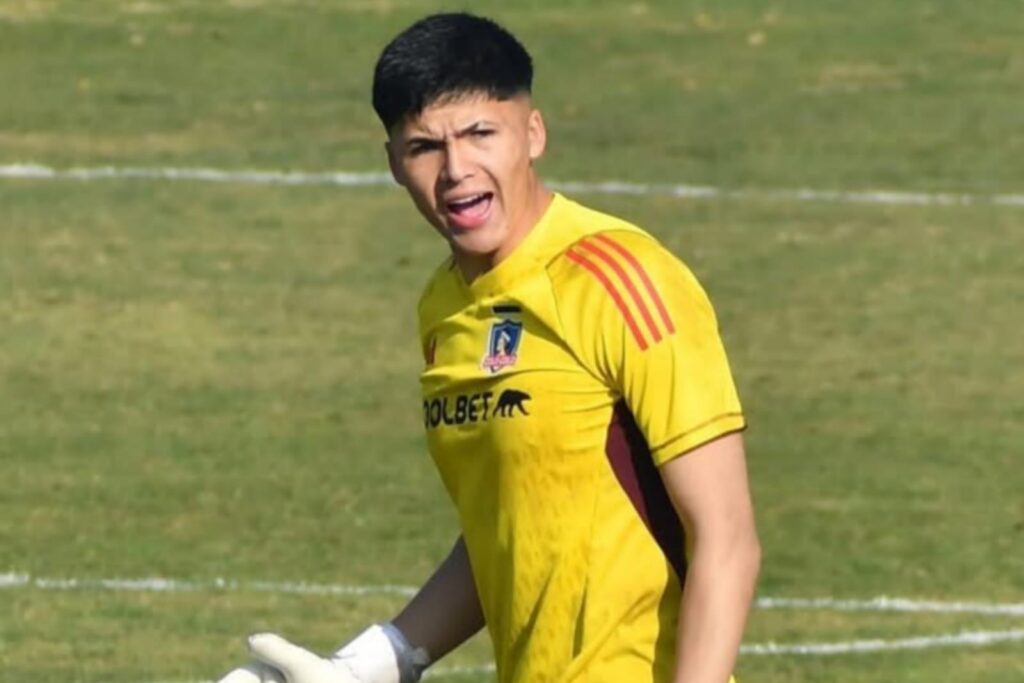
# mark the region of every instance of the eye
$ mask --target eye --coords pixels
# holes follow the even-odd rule
[[[472,132],[473,137],[478,138],[484,138],[492,136],[496,132],[492,129],[480,128],[482,129],[474,129]]]
[[[414,141],[408,145],[407,150],[409,155],[413,157],[419,156],[428,152],[435,151],[440,148],[440,143],[429,141]]]

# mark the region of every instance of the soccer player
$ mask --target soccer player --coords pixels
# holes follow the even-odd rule
[[[532,59],[514,36],[489,20],[465,14],[440,14],[416,22],[385,47],[374,74],[373,104],[388,134],[386,149],[392,173],[421,213],[450,247],[451,254],[429,280],[419,306],[419,329],[426,364],[421,376],[423,418],[429,449],[458,513],[462,532],[448,557],[394,620],[371,627],[332,656],[322,658],[273,634],[252,635],[248,644],[257,661],[227,674],[223,682],[282,681],[293,683],[406,683],[485,626],[489,630],[499,683],[725,683],[731,678],[760,562],[741,433],[745,424],[711,305],[692,273],[644,230],[547,190],[534,168],[546,147],[545,122],[531,100]]]

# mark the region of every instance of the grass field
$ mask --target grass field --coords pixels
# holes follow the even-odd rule
[[[241,636],[268,627],[324,651],[403,604],[401,595],[313,595],[210,587],[214,579],[353,585],[416,585],[426,577],[457,534],[454,518],[424,450],[419,413],[414,309],[419,287],[444,250],[396,189],[123,180],[85,182],[0,179],[0,571],[76,579],[166,577],[202,584],[191,592],[156,592],[11,585],[0,597],[0,681],[142,683],[210,678],[242,660]],[[746,198],[695,200],[594,194],[576,197],[644,225],[689,262],[714,298],[749,418],[748,449],[765,555],[760,592],[763,596],[864,598],[889,595],[928,600],[1024,603],[1024,208],[1011,206],[907,206]],[[838,3],[830,0],[701,4],[520,1],[472,5],[510,24],[533,51],[553,142],[543,172],[561,180],[689,183],[739,189],[887,190],[989,194],[1024,193],[1024,7],[1016,0]],[[422,2],[0,0],[0,164],[381,171],[381,133],[367,102],[371,67],[382,44],[409,21],[440,6]],[[1024,643],[825,656],[750,654],[739,665],[744,683],[1018,682],[1024,679]],[[788,609],[754,611],[748,643],[831,643],[1024,628],[1024,617]],[[488,644],[478,639],[453,656],[450,665],[486,665]],[[474,683],[492,680],[486,673],[445,676]]]

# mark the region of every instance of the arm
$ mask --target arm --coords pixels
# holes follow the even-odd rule
[[[481,629],[484,621],[464,542],[460,537],[449,555],[417,594],[390,624],[372,626],[328,658],[323,658],[274,634],[255,634],[248,639],[250,653],[258,660],[229,672],[217,683],[404,683],[418,679],[423,667],[442,657]],[[421,659],[424,649],[427,656]]]
[[[687,531],[689,565],[683,594],[677,638],[677,659],[674,683],[724,683],[729,680],[738,652],[760,565],[760,550],[748,484],[742,435],[734,433],[716,439],[666,463],[661,468],[661,476]]]
[[[460,537],[451,552],[417,594],[395,618],[392,623],[400,630],[414,647],[426,649],[433,661],[437,661],[478,632],[485,624],[475,585],[464,540]]]

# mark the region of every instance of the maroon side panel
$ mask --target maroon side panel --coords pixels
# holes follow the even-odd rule
[[[686,579],[685,532],[654,462],[648,445],[635,420],[624,401],[620,400],[615,406],[606,441],[606,454],[618,481],[676,573],[681,583]]]

